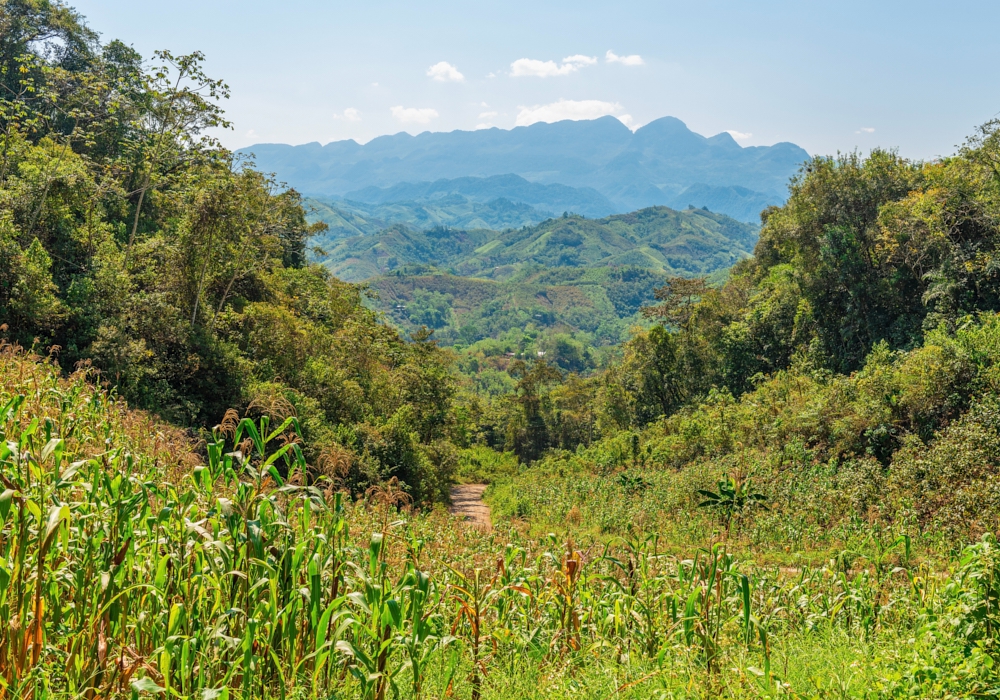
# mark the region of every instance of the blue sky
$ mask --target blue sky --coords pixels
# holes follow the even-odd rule
[[[897,148],[905,157],[926,158],[949,154],[976,125],[1000,114],[1000,47],[1000,1],[905,2],[709,1],[564,2],[509,0],[393,2],[178,0],[162,3],[121,0],[69,0],[107,40],[120,37],[148,57],[154,49],[205,52],[209,73],[228,81],[233,94],[226,108],[235,128],[221,137],[232,148],[263,142],[303,143],[353,138],[363,142],[385,133],[472,129],[484,124],[507,128],[533,121],[614,114],[634,127],[666,115],[682,118],[694,131],[708,135],[730,130],[743,146],[793,141],[816,155],[877,146]]]

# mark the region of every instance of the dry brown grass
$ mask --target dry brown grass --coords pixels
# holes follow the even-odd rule
[[[129,408],[125,401],[110,391],[99,386],[100,374],[87,364],[79,366],[69,375],[63,375],[53,356],[43,357],[0,340],[0,404],[17,395],[24,395],[24,404],[14,424],[24,429],[33,418],[43,425],[50,420],[54,432],[64,438],[67,451],[78,459],[98,458],[108,450],[109,445],[126,445],[129,451],[146,456],[153,460],[154,470],[166,481],[177,481],[189,474],[200,461],[195,441],[182,429],[166,424],[147,412]],[[74,405],[84,405],[92,414],[87,421],[72,420],[79,416],[63,414],[62,407],[66,397],[75,396]],[[70,420],[74,426],[71,430],[60,424]]]

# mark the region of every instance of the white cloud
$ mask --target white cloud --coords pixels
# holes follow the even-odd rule
[[[480,130],[494,128],[494,125],[490,123],[483,123],[476,125],[476,126],[474,130]]]
[[[612,50],[607,50],[605,59],[607,63],[620,63],[627,66],[635,66],[644,65],[644,61],[640,55],[617,56]]]
[[[459,72],[457,68],[448,62],[442,61],[428,68],[427,75],[436,81],[443,82],[464,82],[465,79],[463,74]]]
[[[494,111],[484,112],[479,114],[479,119],[489,119],[498,115],[498,112]]]
[[[875,128],[871,127],[863,127],[858,131],[854,133],[856,133],[861,134],[859,133],[864,133],[871,134],[875,132]]]
[[[635,130],[636,126],[633,117],[629,114],[618,115],[617,117],[622,123],[630,129]]]
[[[524,58],[514,61],[511,65],[511,77],[551,77],[568,75],[586,66],[595,64],[598,59],[582,55],[573,55],[563,59],[561,65],[551,60],[546,61]]]
[[[554,61],[543,61],[532,59],[523,58],[515,61],[511,64],[511,75],[514,77],[523,77],[527,76],[542,77],[549,77],[566,75],[577,70],[577,66],[573,64],[565,64],[561,66],[557,65]]]
[[[515,122],[517,126],[524,126],[539,122],[553,122],[565,120],[582,120],[593,119],[612,114],[621,110],[622,106],[618,103],[595,100],[586,100],[578,101],[562,99],[551,104],[528,107],[521,106]]]
[[[752,137],[752,133],[745,133],[733,130],[727,130],[726,133],[729,133],[735,140],[739,141],[748,139]]]
[[[342,120],[350,122],[358,122],[362,120],[362,113],[359,109],[353,108],[346,108],[342,114],[338,113],[333,114],[333,118],[337,120]]]
[[[490,78],[495,78],[496,76],[497,75],[493,72],[491,72],[485,77]]]
[[[405,108],[401,106],[396,106],[391,108],[392,115],[400,122],[405,124],[409,123],[426,124],[439,116],[438,112],[431,108]]]

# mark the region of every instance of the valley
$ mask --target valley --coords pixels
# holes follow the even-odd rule
[[[787,76],[804,63],[808,85],[829,95],[811,129],[873,139],[877,129],[837,111],[831,73],[851,81],[853,107],[889,114],[884,74],[906,95],[904,73],[881,56],[893,35],[869,6],[876,39],[823,24],[838,40],[819,50],[813,28],[763,5],[745,14],[673,6],[675,15],[701,17],[671,34],[652,5],[549,15],[513,4],[504,10],[534,51],[598,17],[637,43],[649,27],[657,53],[498,54],[458,67],[436,55],[471,43],[484,57],[507,31],[499,18],[462,22],[479,4],[382,8],[287,5],[234,14],[231,7],[136,4],[94,15],[136,32],[135,44],[103,38],[79,11],[56,0],[0,1],[0,700],[428,700],[606,700],[986,698],[1000,693],[1000,119],[981,122],[949,156],[925,161],[875,146],[814,156],[789,141],[750,147],[752,133],[697,134],[675,117],[633,118],[619,101],[559,98],[591,86],[656,93],[697,87],[687,101],[737,114],[784,134],[781,87],[805,114],[808,93]],[[958,50],[940,7],[925,41],[906,26],[905,43],[934,59]],[[711,103],[697,64],[714,63],[756,95]],[[155,29],[180,44],[231,40],[224,62],[201,53],[142,52]],[[863,71],[879,91],[867,100],[847,60],[818,71],[842,45],[864,45]],[[278,122],[280,138],[325,132],[358,136],[302,145],[247,144]],[[229,85],[211,72],[219,64],[241,72],[233,111],[255,119],[229,131]],[[305,61],[310,33],[343,60]],[[732,32],[705,58],[726,20],[751,37],[739,52]],[[781,71],[753,78],[754,61],[776,52]],[[956,121],[962,92],[989,97],[986,87],[951,92],[945,110]],[[279,52],[284,31],[295,36],[293,69]],[[935,82],[921,66],[917,95],[926,104]],[[309,113],[327,84],[340,102]],[[477,93],[510,90],[502,108]],[[961,17],[963,44],[982,25]],[[482,128],[431,132],[430,125],[458,123]],[[751,14],[772,23],[751,35]]]

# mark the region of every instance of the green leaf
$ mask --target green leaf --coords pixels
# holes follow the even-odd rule
[[[132,689],[137,692],[148,692],[158,694],[166,692],[164,688],[159,686],[152,679],[145,677],[140,679],[132,681],[131,684]]]
[[[83,465],[87,464],[87,460],[80,460],[82,461],[77,461],[70,464],[60,473],[59,480],[63,482],[68,481],[75,476]]]
[[[284,482],[282,478],[275,465],[272,464],[268,466],[267,471],[272,478],[280,487]]]
[[[28,438],[34,435],[38,428],[39,422],[37,417],[32,419],[27,428],[21,432],[18,443],[23,446],[27,439]]]
[[[0,419],[4,420],[8,420],[13,417],[14,414],[25,400],[25,395],[17,395],[10,399],[0,411]]]
[[[244,418],[240,422],[237,428],[234,438],[234,443],[238,445],[244,431],[249,434],[256,449],[259,455],[263,455],[264,451],[264,445],[257,427],[252,420],[248,418]]]
[[[279,449],[265,460],[261,466],[262,470],[273,464],[278,459],[285,455],[294,443],[289,443]]]
[[[316,634],[315,651],[319,652],[327,643],[328,632],[330,625],[330,621],[335,609],[340,606],[341,599],[337,599],[328,606],[321,617],[318,625]]]
[[[388,625],[398,629],[402,626],[402,612],[401,607],[398,601],[394,599],[386,600],[386,606],[383,612],[382,619],[383,624]]]
[[[33,516],[36,521],[41,521],[41,510],[38,504],[34,500],[30,500],[25,501],[25,506],[30,514]]]
[[[288,426],[294,424],[296,433],[301,437],[301,433],[299,427],[297,419],[293,416],[284,419],[286,420],[276,429],[268,435],[265,441],[265,444],[270,442],[283,433]]]
[[[50,510],[43,541],[41,549],[41,556],[44,557],[58,531],[59,527],[64,521],[68,522],[70,518],[70,508],[66,505],[59,506],[53,505]]]
[[[157,564],[157,567],[154,579],[154,586],[158,589],[164,589],[167,577],[167,570],[168,556],[161,556]]]
[[[62,453],[63,440],[59,438],[51,438],[42,449],[41,457],[41,461],[47,461],[55,452]]]
[[[14,496],[18,495],[18,492],[11,489],[5,489],[0,496],[0,524],[5,522],[10,512]]]
[[[6,560],[0,557],[0,591],[4,591],[6,588],[11,578],[11,573],[8,568]]]

